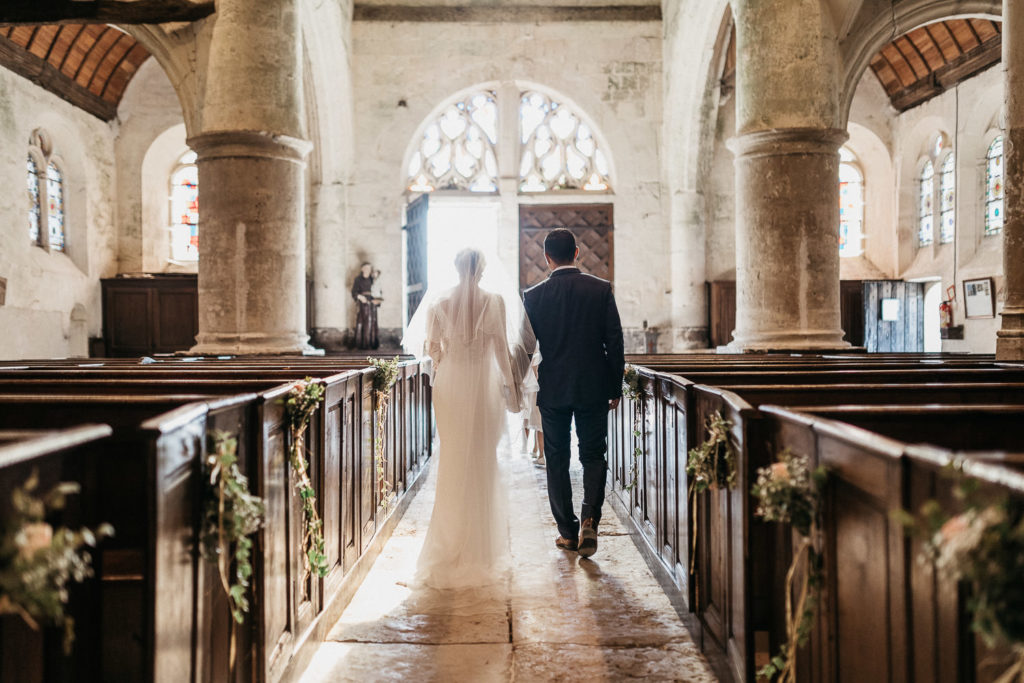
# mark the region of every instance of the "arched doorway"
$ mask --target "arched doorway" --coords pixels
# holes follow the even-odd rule
[[[543,232],[555,226],[573,229],[581,248],[580,265],[588,272],[610,279],[613,271],[612,179],[614,175],[607,145],[588,117],[566,98],[537,85],[520,82],[480,85],[450,98],[422,123],[406,153],[405,287],[404,320],[411,318],[427,287],[442,287],[455,279],[451,261],[458,249],[473,245],[485,252],[489,263],[502,265],[510,278],[524,289],[543,277],[543,259],[535,253]]]

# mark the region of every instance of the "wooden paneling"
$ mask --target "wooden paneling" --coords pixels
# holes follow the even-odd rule
[[[924,284],[899,281],[865,281],[863,285],[864,319],[864,345],[868,352],[920,352],[924,350],[924,312],[923,308]],[[883,299],[894,299],[898,301],[898,321],[882,321],[881,307]]]
[[[105,355],[112,357],[127,357],[184,351],[194,345],[198,326],[197,280],[195,275],[176,275],[139,278],[110,278],[101,280],[103,296],[103,333],[105,345]]]
[[[547,277],[549,270],[544,257],[543,241],[548,232],[555,228],[566,228],[573,232],[579,249],[578,265],[582,271],[610,281],[614,280],[613,206],[609,204],[585,204],[581,205],[520,205],[520,261],[519,284],[522,290],[539,283]]]

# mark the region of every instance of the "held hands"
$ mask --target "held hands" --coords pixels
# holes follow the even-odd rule
[[[620,402],[621,398],[617,398],[609,400],[609,405],[608,407],[609,411],[614,410],[618,407]]]
[[[366,297],[362,294],[357,294],[357,298],[360,303],[367,303],[368,301]]]

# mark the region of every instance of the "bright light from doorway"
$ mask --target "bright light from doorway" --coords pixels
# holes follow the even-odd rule
[[[427,224],[428,286],[433,290],[444,289],[456,285],[458,280],[454,265],[455,255],[464,247],[477,247],[483,252],[488,264],[497,264],[498,228],[500,206],[499,201],[481,198],[444,197],[432,194],[428,208]]]

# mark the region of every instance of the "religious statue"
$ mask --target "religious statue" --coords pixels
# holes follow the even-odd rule
[[[379,345],[377,313],[377,309],[382,301],[379,288],[374,286],[380,275],[380,270],[374,270],[372,264],[364,262],[361,266],[359,275],[355,278],[351,292],[353,299],[358,303],[358,309],[355,333],[355,346],[359,349],[376,349]]]

